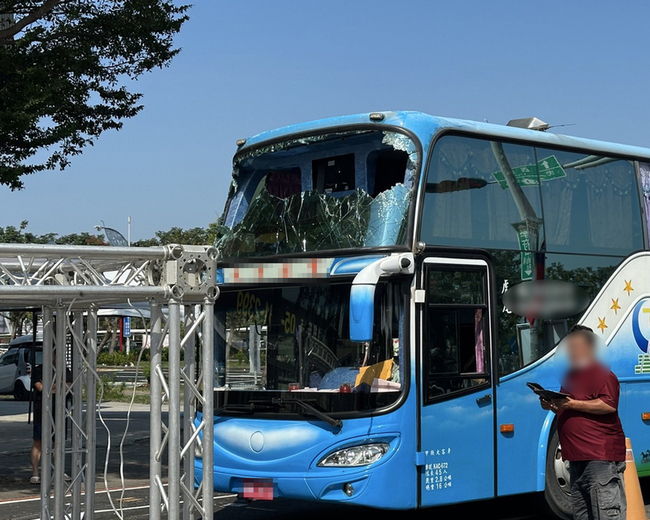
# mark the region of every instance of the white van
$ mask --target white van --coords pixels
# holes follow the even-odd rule
[[[0,394],[13,394],[16,400],[28,400],[31,387],[31,377],[30,377],[32,366],[30,359],[32,355],[32,347],[35,346],[35,361],[34,365],[42,365],[42,339],[37,337],[36,343],[34,345],[33,336],[22,336],[11,341],[7,350],[0,358]]]

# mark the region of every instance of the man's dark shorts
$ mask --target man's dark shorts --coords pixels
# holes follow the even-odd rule
[[[623,474],[626,466],[624,462],[594,461],[580,461],[578,462],[570,462],[571,496],[574,520],[624,520],[626,516],[626,501]]]
[[[41,421],[34,421],[33,434],[33,440],[38,441],[40,441],[42,437],[42,425]]]
[[[40,401],[34,401],[33,422],[33,440],[37,441],[42,439],[42,405]]]

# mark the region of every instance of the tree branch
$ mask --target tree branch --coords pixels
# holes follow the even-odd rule
[[[0,31],[0,40],[4,40],[12,38],[26,27],[44,16],[56,7],[63,0],[47,0],[43,5],[37,8],[14,24],[7,28]]]

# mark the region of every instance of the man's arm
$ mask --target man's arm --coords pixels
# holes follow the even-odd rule
[[[599,398],[591,400],[578,400],[568,397],[566,398],[553,400],[553,404],[557,407],[558,410],[572,410],[597,415],[605,415],[617,412],[617,410]]]

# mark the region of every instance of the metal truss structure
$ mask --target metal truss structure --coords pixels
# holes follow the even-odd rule
[[[93,517],[96,471],[97,390],[103,391],[96,367],[98,318],[98,308],[120,304],[149,304],[151,323],[150,519],[157,520],[167,511],[169,518],[191,520],[196,517],[213,518],[213,359],[214,303],[218,295],[216,283],[216,249],[209,246],[166,246],[145,248],[0,244],[0,307],[4,309],[41,309],[43,320],[43,360],[41,494],[41,520],[76,520]],[[204,463],[201,483],[195,491],[194,450],[201,450]],[[169,362],[168,377],[162,370],[161,349],[167,336],[169,344]],[[162,458],[167,454],[167,492],[163,485]],[[163,405],[168,402],[168,424],[163,423]],[[71,426],[71,439],[66,443],[66,422]],[[199,371],[195,354],[198,345],[200,356]],[[197,426],[195,419],[198,410],[203,414]],[[70,468],[70,481],[66,482],[66,468]],[[185,387],[181,405],[181,383]]]

